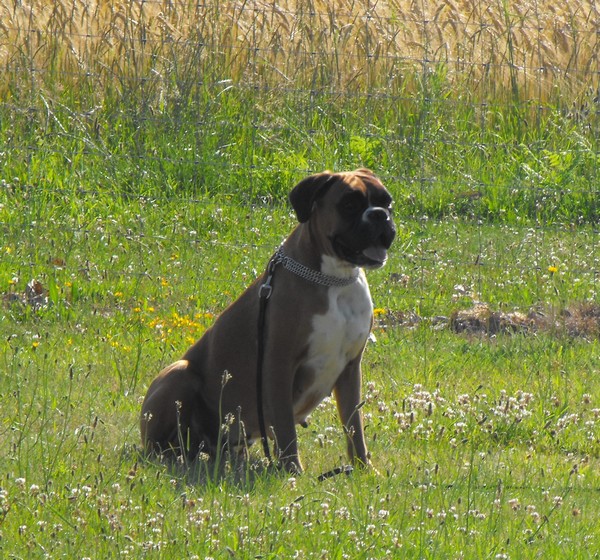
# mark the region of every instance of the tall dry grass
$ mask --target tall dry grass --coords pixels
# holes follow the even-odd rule
[[[343,91],[358,86],[397,91],[440,64],[449,80],[484,98],[506,92],[520,98],[545,98],[558,88],[576,98],[582,91],[598,88],[600,40],[600,4],[595,0],[572,0],[557,3],[553,0],[444,0],[436,3],[423,0],[323,0],[235,1],[209,0],[202,2],[179,0],[160,1],[32,0],[28,3],[14,0],[0,0],[0,62],[8,79],[0,89],[5,96],[26,84],[34,88],[45,84],[48,75],[61,75],[64,83],[83,84],[101,91],[112,81],[122,90],[140,85],[175,80],[178,88],[191,88],[194,81],[230,79],[260,87],[328,87]]]

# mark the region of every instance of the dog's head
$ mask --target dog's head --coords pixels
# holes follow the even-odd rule
[[[324,254],[334,256],[351,265],[369,268],[379,268],[386,263],[388,250],[395,236],[396,230],[391,214],[392,210],[392,198],[380,180],[369,169],[358,169],[352,172],[336,173],[326,172],[310,176],[299,183],[290,193],[290,201],[300,222],[308,224],[315,242]]]

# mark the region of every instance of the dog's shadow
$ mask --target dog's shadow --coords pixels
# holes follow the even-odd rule
[[[246,457],[239,454],[226,452],[217,457],[209,457],[201,454],[193,459],[188,459],[181,455],[149,453],[135,445],[130,445],[121,450],[121,460],[133,464],[128,477],[134,478],[136,474],[147,469],[154,469],[156,478],[168,477],[170,483],[179,486],[218,486],[224,484],[237,487],[241,490],[248,491],[252,490],[258,480],[263,480],[267,477],[287,478],[291,475],[284,470],[268,463],[266,459],[259,459]]]

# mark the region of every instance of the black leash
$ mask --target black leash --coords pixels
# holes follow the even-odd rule
[[[318,476],[317,478],[319,482],[323,482],[323,481],[338,475],[343,474],[350,475],[354,470],[351,465],[346,465],[337,467]]]
[[[272,294],[272,286],[274,271],[280,260],[277,254],[270,259],[267,269],[267,277],[265,281],[259,288],[259,307],[257,331],[257,366],[256,379],[257,401],[257,409],[259,426],[264,454],[268,461],[269,465],[273,464],[265,425],[263,399],[263,368],[265,344],[265,321],[267,304]]]

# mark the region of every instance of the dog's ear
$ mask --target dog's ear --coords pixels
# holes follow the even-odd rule
[[[304,179],[294,187],[290,193],[289,198],[290,202],[296,213],[299,222],[303,223],[309,220],[312,210],[314,204],[317,199],[325,194],[328,189],[337,179],[336,175],[326,171],[321,173],[310,176]]]

